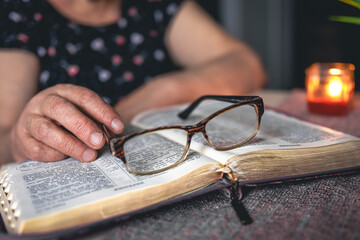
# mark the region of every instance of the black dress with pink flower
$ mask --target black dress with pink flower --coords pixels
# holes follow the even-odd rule
[[[61,83],[70,83],[86,87],[93,90],[99,94],[110,104],[114,104],[120,99],[128,94],[138,87],[159,74],[171,71],[177,68],[171,60],[165,46],[164,35],[168,25],[173,16],[177,13],[181,0],[122,0],[122,17],[112,24],[99,27],[90,27],[73,22],[62,15],[46,0],[3,0],[0,9],[0,48],[18,48],[30,51],[37,56],[41,64],[41,70],[39,80],[39,90]]]

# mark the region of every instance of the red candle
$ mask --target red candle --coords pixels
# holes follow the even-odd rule
[[[350,111],[354,90],[354,65],[342,63],[315,63],[306,69],[306,84],[308,108],[309,112],[313,113],[329,115],[345,115]]]

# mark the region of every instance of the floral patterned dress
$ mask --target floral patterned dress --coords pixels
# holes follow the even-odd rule
[[[164,44],[164,34],[171,19],[177,12],[182,0],[122,0],[122,16],[115,22],[106,26],[96,27],[85,26],[74,22],[61,15],[47,0],[3,0],[0,9],[0,48],[18,48],[28,50],[37,56],[41,65],[41,70],[39,80],[39,90],[61,83],[70,83],[86,87],[93,90],[102,96],[105,101],[112,105],[138,87],[159,74],[175,70],[176,67],[171,60]]]

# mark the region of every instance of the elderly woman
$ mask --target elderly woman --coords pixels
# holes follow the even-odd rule
[[[247,93],[261,87],[265,81],[264,71],[258,58],[249,47],[228,35],[194,1],[162,0],[42,0],[37,1],[13,0],[3,2],[0,11],[0,143],[1,163],[31,159],[41,161],[57,161],[69,156],[85,162],[96,160],[97,152],[106,142],[97,123],[105,124],[113,133],[122,133],[124,126],[123,121],[127,121],[140,112],[148,109],[191,101],[203,94],[227,94],[238,95]]]

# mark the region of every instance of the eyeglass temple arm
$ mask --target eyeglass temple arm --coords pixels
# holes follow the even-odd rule
[[[178,116],[182,119],[186,119],[191,113],[201,102],[205,100],[210,99],[228,102],[233,103],[237,103],[242,101],[251,100],[258,98],[260,97],[256,96],[230,96],[212,95],[207,95],[203,96],[194,101],[190,106],[178,114]]]

